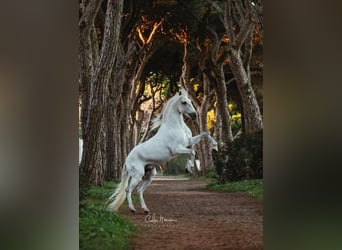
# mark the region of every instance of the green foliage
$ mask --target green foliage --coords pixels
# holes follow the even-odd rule
[[[110,181],[112,182],[105,181],[103,187],[93,186],[88,190],[88,198],[101,200],[105,201],[113,192],[118,181]]]
[[[253,179],[249,180],[245,180],[241,181],[222,184],[215,182],[209,183],[206,187],[207,189],[216,191],[231,192],[242,192],[247,193],[252,196],[258,199],[259,200],[263,200],[263,180],[261,179]]]
[[[214,179],[218,179],[218,177],[217,173],[215,169],[208,169],[206,172],[205,177],[207,178]]]
[[[117,214],[106,210],[101,206],[96,205],[88,203],[80,210],[79,232],[80,234],[80,249],[84,250],[103,249],[127,249],[128,245],[128,236],[134,232],[134,226],[126,220],[121,217]]]
[[[87,176],[86,175],[81,169],[80,167],[79,169],[79,201],[80,207],[82,206],[87,195],[90,187]]]
[[[80,208],[80,212],[79,216],[80,220],[79,226],[80,240],[80,249],[122,249],[128,249],[129,237],[135,230],[134,225],[116,213],[111,212],[106,210],[105,204],[105,200],[111,195],[115,188],[117,182],[105,182],[103,187],[98,187],[94,186],[88,187],[86,194],[82,202],[83,204]]]
[[[242,128],[242,116],[240,112],[236,103],[232,101],[230,101],[230,102],[228,105],[229,112],[231,116],[231,125],[232,131],[234,135],[239,132]]]
[[[242,129],[242,125],[241,114],[239,113],[235,115],[232,115],[231,118],[231,126],[233,134],[235,134]]]
[[[223,147],[217,152],[213,152],[213,157],[215,164],[219,182],[224,183],[228,181],[237,181],[247,179],[259,179],[263,177],[263,133],[264,132],[260,131],[250,135],[243,134],[238,138],[237,138],[227,147]]]

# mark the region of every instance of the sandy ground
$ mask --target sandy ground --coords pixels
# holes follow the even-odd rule
[[[185,178],[161,177],[157,177],[144,193],[145,201],[150,210],[150,215],[145,215],[140,207],[139,202],[136,202],[137,214],[131,214],[126,204],[120,208],[120,213],[137,225],[138,230],[131,243],[131,248],[139,250],[164,249],[263,249],[263,207],[261,202],[245,194],[239,193],[224,193],[207,191],[204,188],[207,183],[205,180],[188,180]]]

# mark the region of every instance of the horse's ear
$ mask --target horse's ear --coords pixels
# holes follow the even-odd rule
[[[180,88],[179,91],[179,95],[183,95],[182,94],[186,97],[187,97],[187,93],[184,88]]]

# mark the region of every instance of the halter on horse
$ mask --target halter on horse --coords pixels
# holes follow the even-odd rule
[[[184,122],[183,114],[192,119],[197,119],[197,113],[190,100],[187,93],[184,89],[180,89],[179,93],[172,97],[165,105],[160,115],[153,122],[152,130],[159,127],[158,132],[150,139],[138,145],[129,153],[122,171],[121,180],[114,193],[110,196],[108,200],[113,200],[109,207],[112,211],[117,211],[124,201],[127,193],[127,198],[129,207],[132,212],[136,211],[133,204],[131,196],[132,192],[142,179],[143,181],[138,189],[141,206],[147,214],[149,211],[143,197],[143,192],[151,182],[153,177],[156,173],[154,167],[151,174],[144,179],[145,167],[149,165],[156,165],[169,160],[181,154],[189,154],[194,155],[195,153],[192,147],[200,141],[205,135],[213,145],[213,149],[217,150],[217,143],[209,134],[205,132],[193,137],[191,131]],[[131,178],[129,185],[128,183],[130,176]]]

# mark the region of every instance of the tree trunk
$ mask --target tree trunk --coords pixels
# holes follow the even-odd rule
[[[215,115],[215,128],[214,132],[216,136],[218,144],[221,145],[223,144],[222,137],[222,121],[220,113],[218,110],[217,106],[216,108]]]
[[[81,163],[81,167],[88,177],[90,182],[95,185],[103,185],[105,168],[105,136],[104,119],[108,81],[109,81],[114,64],[117,47],[119,40],[121,21],[121,17],[123,6],[123,1],[108,0],[107,7],[104,31],[104,36],[102,44],[101,52],[94,71],[94,74],[91,79],[90,92],[90,100],[84,136],[84,149]]]
[[[114,169],[112,171],[113,175],[109,176],[107,180],[110,180],[114,178],[118,179],[121,175],[121,170],[123,166],[124,162],[124,155],[122,152],[122,148],[121,119],[123,119],[122,113],[123,97],[123,89],[124,85],[127,81],[126,77],[127,73],[127,68],[131,60],[133,60],[134,56],[136,50],[134,41],[130,41],[127,47],[127,51],[125,51],[121,43],[118,44],[118,48],[117,52],[116,61],[112,73],[112,80],[110,83],[108,90],[112,107],[113,112],[109,112],[107,119],[111,121],[107,125],[107,129],[113,132],[113,136],[112,141],[109,137],[106,142],[109,144],[107,148],[112,151],[106,153],[108,154],[113,161],[113,162],[108,164]]]
[[[114,178],[115,178],[115,164],[114,166],[115,160],[115,155],[114,134],[114,121],[113,119],[115,114],[114,109],[114,107],[112,99],[108,96],[106,111],[106,139],[105,137],[106,143],[106,149],[105,147],[106,154],[106,158],[107,162],[106,163],[107,168],[106,166],[105,180],[110,180]]]
[[[91,2],[85,6],[79,25],[80,33],[79,37],[80,41],[79,53],[80,65],[80,80],[81,106],[81,123],[82,135],[86,134],[86,125],[88,120],[90,97],[91,87],[91,83],[94,72],[98,58],[98,46],[96,49],[95,45],[97,42],[93,35],[94,29],[94,21],[102,2],[102,0],[91,1]]]
[[[115,154],[114,165],[116,178],[120,177],[121,170],[128,154],[135,144],[133,127],[135,119],[135,114],[138,107],[133,107],[137,97],[136,89],[139,89],[139,79],[144,67],[156,48],[152,45],[154,32],[146,42],[139,46],[137,37],[133,35],[129,37],[129,39],[126,52],[121,44],[118,49],[118,54],[116,63],[114,69],[113,76],[114,82],[110,93],[112,93],[114,110],[116,111],[114,124],[114,140],[113,145]]]
[[[207,120],[208,104],[208,100],[210,93],[210,87],[209,80],[206,74],[203,73],[202,90],[203,88],[202,99],[200,103],[198,99],[195,92],[190,82],[190,65],[188,51],[188,43],[185,41],[184,46],[183,64],[181,78],[180,80],[182,85],[187,91],[198,113],[199,117],[197,127],[198,133],[208,132]],[[213,161],[212,158],[211,150],[208,139],[204,137],[196,147],[198,152],[198,157],[201,163],[201,171],[204,176],[207,168],[211,166]],[[198,63],[199,66],[203,72],[204,66],[204,63],[207,57],[206,55],[201,57]]]
[[[211,149],[209,140],[207,138],[203,138],[198,147],[200,152],[199,154],[199,158],[201,163],[201,167],[202,175],[205,175],[206,171],[211,167],[213,166],[212,152]],[[199,113],[199,125],[200,133],[204,132],[208,132],[207,118],[208,106],[208,95],[205,95],[202,101]]]
[[[243,66],[243,62],[240,55],[240,51],[238,51],[232,48],[229,54],[230,63],[230,67],[233,73],[236,80],[239,92],[242,100],[243,108],[243,112],[244,116],[243,116],[245,128],[245,132],[249,134],[256,132],[263,129],[262,119],[258,103],[256,98],[255,93],[251,84],[251,80],[250,73],[246,70]]]
[[[120,178],[121,174],[121,169],[123,166],[122,156],[121,141],[121,124],[120,117],[121,107],[117,106],[115,107],[115,112],[113,117],[114,125],[113,129],[114,133],[114,139],[113,143],[114,147],[114,161],[113,165],[114,165],[115,178]]]
[[[216,111],[220,116],[220,133],[221,137],[219,139],[220,143],[219,146],[226,146],[233,141],[233,136],[231,126],[231,119],[228,108],[227,94],[227,90],[225,77],[224,66],[226,62],[226,54],[220,50],[222,44],[223,36],[220,38],[218,34],[213,28],[207,27],[207,31],[209,32],[212,42],[212,46],[208,47],[208,59],[209,63],[206,65],[208,73],[214,83],[217,104]]]
[[[223,67],[223,63],[222,63],[217,66],[215,70],[216,76],[216,80],[215,89],[217,104],[217,111],[220,115],[221,116],[222,128],[222,136],[221,141],[226,147],[229,143],[233,141],[233,136],[231,126],[231,119],[228,108],[227,94],[227,90],[224,73]]]

